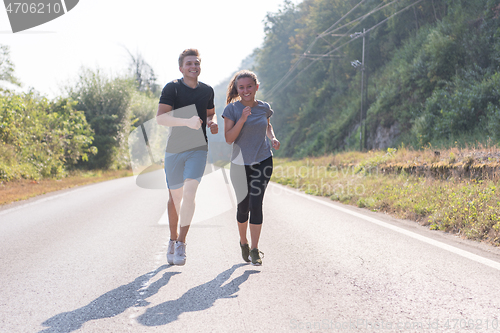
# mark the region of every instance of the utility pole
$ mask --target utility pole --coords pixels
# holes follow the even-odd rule
[[[358,32],[349,36],[352,38],[362,35],[363,39],[362,50],[362,59],[361,63],[357,60],[350,63],[356,68],[360,67],[361,73],[361,91],[360,114],[360,136],[359,141],[360,147],[360,151],[363,151],[363,124],[363,106],[364,92],[363,94],[364,86],[364,82],[365,60],[365,41],[366,29],[363,29],[363,32]]]
[[[360,122],[360,151],[363,151],[363,122],[362,124],[363,118],[363,102],[364,96],[363,92],[364,84],[365,61],[365,29],[363,29],[363,36],[362,53],[361,74],[361,91]]]
[[[369,36],[370,32],[369,31],[365,33],[364,34],[364,39],[366,36],[366,44],[364,43],[365,47],[364,48],[363,57],[364,55],[363,67],[366,72],[364,76],[364,101],[365,109],[368,105],[368,90],[369,72],[365,69],[369,68],[369,62],[368,64],[369,54]],[[365,120],[363,128],[364,129],[363,134],[363,145],[364,149],[367,149],[367,137],[366,133],[367,123]],[[363,110],[363,119],[367,119],[367,111],[368,110]]]

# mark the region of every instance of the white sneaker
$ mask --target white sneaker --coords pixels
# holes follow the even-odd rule
[[[173,261],[174,265],[184,265],[186,262],[186,243],[181,242],[177,241],[175,244],[175,250],[174,257]]]
[[[177,241],[169,240],[167,251],[167,260],[168,264],[173,265],[174,265],[174,258],[175,242]]]

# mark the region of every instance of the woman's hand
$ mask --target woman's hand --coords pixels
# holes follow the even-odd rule
[[[277,150],[279,150],[280,146],[280,143],[275,137],[272,141],[272,147]]]
[[[247,106],[243,109],[242,114],[242,115],[240,119],[244,122],[246,122],[247,119],[250,114],[251,116],[251,107]]]

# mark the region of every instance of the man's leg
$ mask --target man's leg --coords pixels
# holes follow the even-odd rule
[[[167,254],[167,262],[172,265],[174,264],[175,246],[178,236],[178,231],[177,231],[179,216],[178,211],[180,211],[180,208],[182,196],[182,188],[178,189],[169,189],[169,199],[167,205],[167,209],[168,213],[170,234],[170,239],[168,243]]]
[[[183,167],[183,181],[182,192],[177,192],[173,195],[176,212],[179,212],[180,229],[175,246],[175,251],[173,261],[174,265],[184,265],[186,262],[186,238],[194,213],[196,192],[204,172],[206,163],[207,155],[207,151],[194,151],[183,153],[184,162]],[[176,205],[177,200],[181,203]]]
[[[182,187],[178,189],[169,189],[169,199],[167,205],[168,217],[169,221],[170,237],[171,240],[178,240],[178,230],[177,232],[178,225],[179,215],[181,204],[183,192],[183,188]]]
[[[178,232],[177,230],[182,197],[183,193],[182,187],[183,183],[184,157],[182,154],[176,154],[165,152],[165,164],[164,168],[166,176],[167,185],[169,192],[169,198],[167,204],[167,210],[169,222],[170,235],[170,239],[175,241],[178,237]]]
[[[180,231],[178,241],[185,243],[186,236],[188,232],[194,213],[196,192],[206,167],[207,155],[207,151],[200,150],[198,151],[187,152],[184,167],[184,174],[183,172],[184,181],[183,185],[182,202],[180,210]]]
[[[180,210],[180,231],[177,240],[181,242],[185,243],[186,237],[194,214],[195,206],[195,201],[196,193],[199,183],[196,179],[186,179],[183,189],[182,200],[182,204]]]
[[[194,214],[195,202],[196,191],[199,184],[197,180],[190,179],[186,179],[183,189],[182,201],[180,209],[180,214],[179,218],[180,224],[180,231],[176,241],[173,259],[173,264],[178,265],[184,265],[186,262],[186,238],[191,222],[192,218]]]
[[[182,190],[183,178],[183,167],[184,163],[182,154],[174,154],[166,152],[165,155],[165,171],[168,189],[169,189],[169,198],[167,204],[167,210],[169,222],[170,238],[167,249],[167,262],[172,265],[174,264],[175,246],[178,236],[178,227],[179,215],[182,198],[183,188]]]

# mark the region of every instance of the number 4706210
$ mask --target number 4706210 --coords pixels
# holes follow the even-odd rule
[[[59,13],[63,10],[60,3],[47,4],[41,3],[30,3],[24,2],[26,3],[9,3],[6,9],[9,14],[13,13],[18,14],[26,14],[31,13],[29,14]]]
[[[495,318],[491,320],[487,319],[481,319],[477,320],[471,319],[450,319],[446,320],[444,324],[444,328],[448,329],[463,330],[484,330],[482,329],[489,330],[489,329],[498,330],[499,328],[499,320]]]

